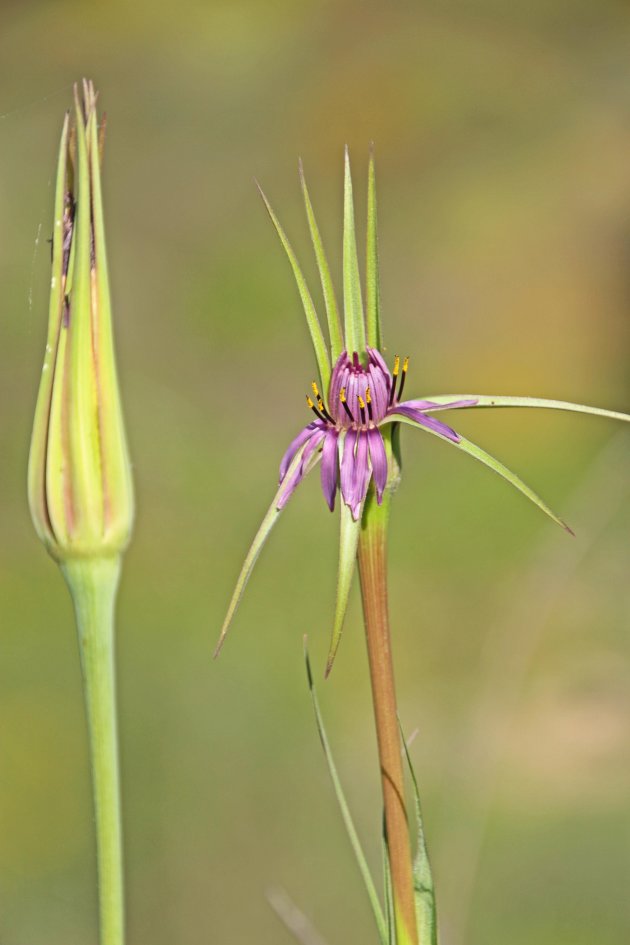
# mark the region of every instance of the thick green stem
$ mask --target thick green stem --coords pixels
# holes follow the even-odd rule
[[[359,569],[381,776],[388,850],[391,872],[397,945],[418,945],[418,939],[409,830],[404,794],[403,767],[389,624],[387,588],[387,528],[389,513],[390,492],[388,488],[381,506],[376,505],[373,494],[369,495],[364,513],[358,551]]]
[[[88,726],[96,826],[100,928],[100,945],[124,945],[124,912],[117,734],[114,656],[114,609],[120,571],[120,557],[98,559],[76,559],[65,562],[62,568],[72,596],[77,624]]]

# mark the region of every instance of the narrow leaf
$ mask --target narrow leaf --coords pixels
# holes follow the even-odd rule
[[[570,527],[546,505],[542,499],[514,473],[495,458],[478,446],[462,437],[457,442],[447,439],[434,431],[417,423],[413,420],[401,414],[396,414],[382,422],[400,422],[405,423],[423,431],[439,437],[442,442],[466,452],[490,468],[521,492],[551,518],[555,522],[572,535],[574,534]]]
[[[259,528],[247,554],[236,584],[214,653],[215,659],[219,654],[232,621],[258,557],[270,533],[277,521],[283,509],[278,509],[278,503],[282,497],[286,487],[301,462],[304,451],[308,445],[308,440],[297,452],[289,467],[281,484]],[[305,471],[305,475],[315,466],[321,457],[321,452],[317,451],[310,459]]]
[[[413,876],[419,941],[428,945],[437,945],[437,917],[433,879],[426,843],[418,783],[412,763],[408,747],[403,735],[404,752],[412,781],[415,805],[416,831],[416,848],[413,865]]]
[[[370,347],[378,349],[382,348],[380,321],[380,299],[378,253],[377,216],[375,170],[374,153],[371,149],[368,173],[367,220],[366,282],[366,305],[367,343]]]
[[[280,223],[261,188],[259,188],[260,193],[286,253],[292,268],[304,310],[316,357],[323,391],[328,391],[331,369],[326,343],[315,307],[296,256]]]
[[[351,844],[370,902],[378,930],[379,937],[382,945],[388,945],[389,941],[386,922],[371,874],[344,794],[325,729],[314,685],[313,677],[305,637],[304,644],[304,653],[308,683],[314,710],[317,728],[324,752],[335,794],[341,813],[345,828]]]
[[[457,400],[476,400],[475,404],[470,404],[465,408],[454,408],[457,409],[465,409],[479,407],[511,407],[544,408],[595,415],[630,422],[630,414],[569,402],[539,398],[506,396],[482,395],[470,394],[472,395],[443,395],[431,396],[421,398],[439,404]]]
[[[349,355],[356,351],[360,357],[364,356],[366,345],[365,330],[354,221],[353,194],[348,150],[346,146],[345,155],[344,201],[343,258],[344,313],[345,339]]]
[[[362,508],[356,522],[353,518],[352,513],[341,497],[340,502],[340,535],[336,605],[330,645],[325,674],[326,678],[330,674],[340,641],[346,612],[350,588],[355,569],[357,549],[360,533],[362,514]],[[339,436],[339,450],[343,450],[343,437]]]
[[[382,835],[382,844],[383,866],[385,894],[385,918],[387,926],[388,940],[389,945],[396,945],[396,936],[394,907],[393,888],[385,821],[383,816]]]
[[[332,279],[329,267],[308,191],[301,160],[299,166],[300,179],[309,227],[318,267],[327,316],[329,332],[332,362],[335,363],[344,349],[344,343],[339,312]]]

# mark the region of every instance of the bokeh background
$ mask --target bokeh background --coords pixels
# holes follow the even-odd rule
[[[291,273],[252,182],[260,179],[312,277],[314,273],[296,172],[301,154],[334,270],[339,273],[343,144],[350,144],[362,241],[368,144],[375,140],[379,191],[382,301],[388,352],[412,355],[408,389],[416,394],[470,391],[551,396],[627,410],[630,281],[630,8],[614,0],[485,0],[391,4],[301,2],[51,3],[3,3],[0,15],[0,628],[0,939],[4,945],[97,943],[92,818],[78,660],[68,593],[34,535],[24,498],[27,449],[45,336],[53,175],[58,136],[73,81],[86,74],[96,81],[109,120],[105,164],[106,208],[119,359],[138,494],[137,529],[126,562],[119,609],[119,678],[130,945],[291,942],[267,900],[280,889],[298,905],[328,944],[376,942],[366,900],[341,826],[317,739],[305,682],[301,637],[307,632],[331,741],[372,864],[379,871],[379,791],[358,594],[355,590],[335,671],[325,685],[322,676],[335,587],[336,520],[326,512],[315,477],[300,489],[261,557],[220,662],[210,656],[243,554],[275,489],[279,457],[308,416],[303,400],[315,366]],[[629,436],[607,421],[561,414],[473,411],[457,416],[459,428],[521,473],[577,530],[573,541],[487,470],[435,440],[403,430],[405,470],[392,521],[391,596],[402,721],[413,743],[438,891],[443,944],[621,945],[630,939],[630,751]]]

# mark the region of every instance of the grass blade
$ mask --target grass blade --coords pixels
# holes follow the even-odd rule
[[[355,350],[361,358],[364,354],[366,347],[365,329],[355,231],[353,197],[349,155],[347,147],[345,153],[344,202],[343,252],[344,321],[347,350],[351,356]]]
[[[471,394],[473,395],[442,395],[423,397],[422,400],[429,400],[437,404],[446,403],[451,401],[468,399],[478,401],[465,408],[453,408],[456,409],[472,409],[476,407],[509,407],[542,408],[589,414],[629,422],[630,414],[570,402],[530,397],[483,395]]]
[[[215,659],[219,654],[232,621],[256,562],[274,526],[283,510],[277,508],[277,504],[293,474],[302,461],[304,451],[309,444],[308,440],[297,452],[287,471],[285,476],[256,534],[247,554],[239,575],[228,609],[214,653]],[[305,475],[315,466],[321,457],[321,452],[317,452],[310,458]]]
[[[368,173],[367,222],[366,279],[366,310],[367,344],[371,347],[380,350],[382,346],[380,322],[380,297],[378,255],[377,214],[375,170],[374,154],[371,148]]]
[[[344,349],[344,343],[340,317],[332,279],[329,267],[307,187],[301,160],[299,166],[300,179],[309,228],[317,262],[327,316],[332,362],[335,363]]]
[[[335,658],[341,637],[352,580],[355,571],[358,542],[360,534],[362,513],[354,520],[350,509],[341,498],[340,503],[340,536],[336,603],[333,627],[325,674],[326,678],[330,674]]]
[[[413,865],[413,875],[419,938],[419,942],[428,945],[437,945],[437,917],[433,879],[426,843],[418,784],[407,744],[403,735],[402,740],[406,759],[413,785],[416,828],[416,848]]]
[[[290,262],[303,306],[317,361],[322,389],[327,392],[329,387],[331,368],[326,342],[321,327],[318,316],[304,277],[293,249],[276,215],[261,188],[259,187],[260,193]]]
[[[456,442],[449,440],[430,429],[401,414],[397,414],[383,422],[400,422],[405,423],[423,431],[439,437],[441,441],[459,449],[467,453],[487,466],[512,485],[529,499],[554,521],[570,534],[574,534],[570,527],[558,516],[554,513],[540,497],[515,474],[499,461],[480,447],[462,437]]]
[[[335,794],[341,813],[345,828],[351,844],[370,902],[376,923],[381,945],[388,945],[387,926],[377,892],[344,794],[325,729],[314,685],[313,677],[305,637],[304,644],[304,653],[307,676],[318,732],[324,752]]]

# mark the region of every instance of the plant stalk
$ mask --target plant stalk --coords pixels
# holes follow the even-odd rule
[[[381,506],[377,506],[372,489],[368,497],[363,517],[358,549],[358,561],[380,766],[387,842],[391,872],[397,945],[426,945],[419,942],[418,935],[413,882],[410,837],[404,794],[403,767],[389,624],[387,581],[387,530],[391,493],[387,488]]]
[[[61,564],[73,601],[77,625],[87,719],[96,826],[100,938],[100,945],[124,945],[124,908],[121,829],[114,656],[114,608],[120,572],[120,556],[96,559],[72,559]]]

